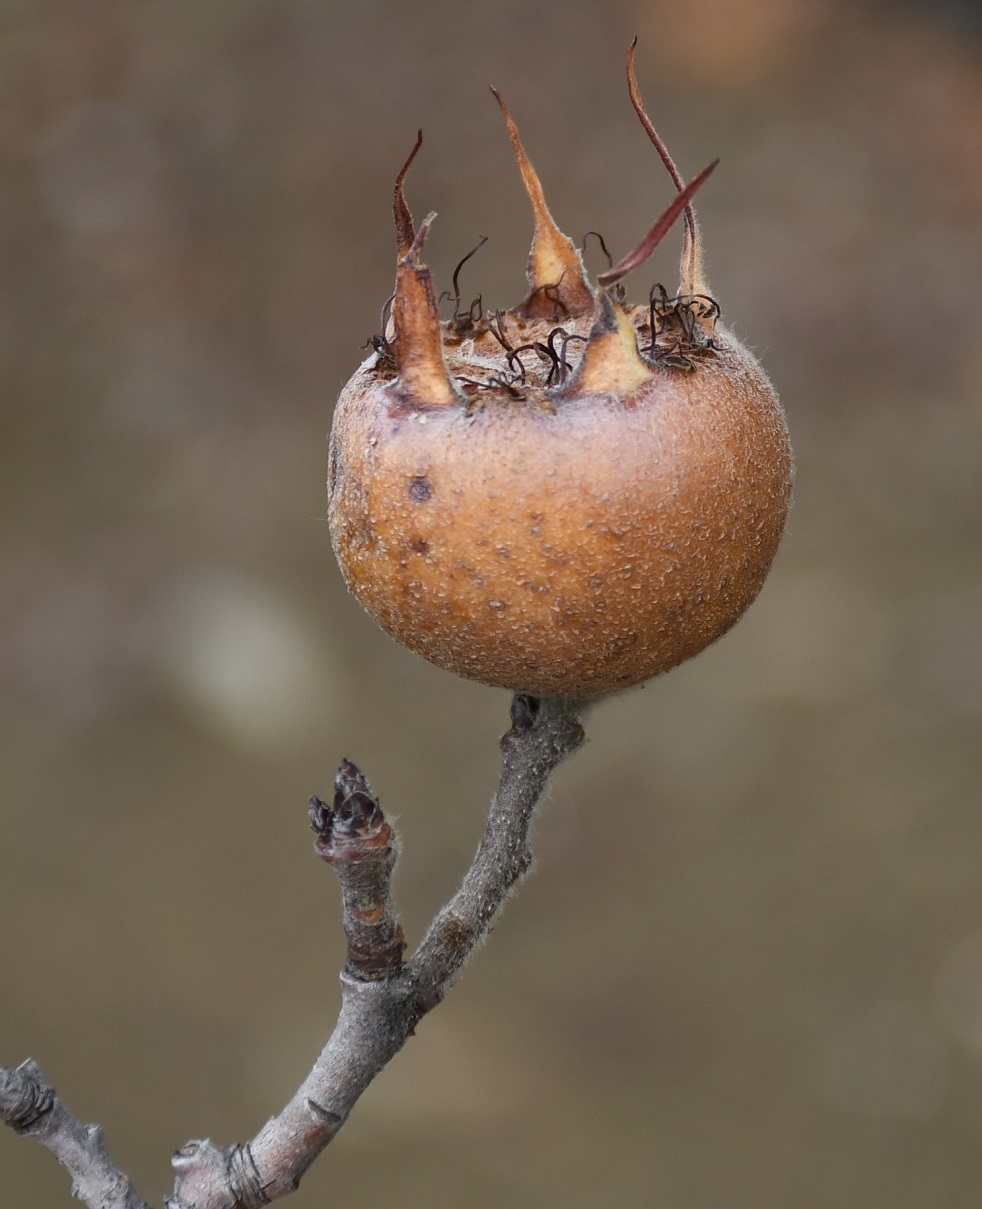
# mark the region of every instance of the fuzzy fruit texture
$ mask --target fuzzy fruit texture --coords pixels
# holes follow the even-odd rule
[[[479,302],[462,309],[455,273],[452,318],[441,321],[430,274],[419,258],[433,216],[415,230],[401,186],[421,140],[397,180],[394,209],[399,247],[395,293],[373,350],[338,398],[330,441],[329,518],[334,548],[348,588],[383,629],[419,655],[461,676],[531,694],[594,698],[642,683],[703,650],[737,621],[760,591],[781,539],[791,494],[791,458],[785,419],[773,389],[757,361],[723,326],[701,273],[698,232],[689,201],[712,167],[685,186],[640,104],[631,49],[628,74],[631,101],[679,189],[676,199],[636,249],[591,285],[578,251],[556,226],[503,100],[501,106],[536,220],[528,271],[530,294],[512,311],[482,315]],[[674,298],[655,286],[646,305],[627,305],[619,279],[642,263],[680,214],[686,219],[679,293]]]

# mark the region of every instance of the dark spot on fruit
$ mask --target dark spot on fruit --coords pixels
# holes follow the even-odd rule
[[[423,555],[427,554],[429,550],[429,544],[423,537],[418,537],[410,540],[410,548],[416,553]]]
[[[432,486],[427,476],[424,475],[412,476],[409,481],[408,492],[411,499],[417,503],[422,503],[428,501],[432,495]]]

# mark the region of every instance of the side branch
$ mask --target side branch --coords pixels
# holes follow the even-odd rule
[[[358,770],[346,762],[338,773],[334,806],[329,810],[318,798],[311,801],[311,819],[318,834],[317,851],[334,866],[341,880],[349,955],[342,977],[342,1006],[337,1025],[309,1075],[284,1109],[247,1145],[221,1149],[208,1141],[190,1142],[173,1160],[177,1175],[169,1209],[255,1209],[294,1190],[307,1169],[340,1129],[363,1092],[405,1043],[422,1017],[440,1002],[469,955],[490,930],[513,887],[529,870],[532,860],[528,839],[533,814],[553,770],[584,741],[575,701],[517,696],[511,706],[512,726],[502,739],[503,768],[484,836],[459,890],[437,917],[417,952],[406,965],[396,963],[403,950],[388,891],[395,844],[376,799]],[[387,970],[376,967],[383,953],[389,953]],[[355,869],[373,851],[367,868]],[[369,834],[380,840],[373,849]],[[241,1172],[250,1173],[244,1187]]]
[[[15,1069],[0,1068],[0,1119],[19,1133],[32,1137],[52,1152],[72,1177],[74,1195],[91,1209],[149,1209],[148,1205],[136,1192],[128,1178],[115,1167],[108,1155],[101,1128],[81,1124],[64,1105],[36,1064],[29,1059]]]
[[[358,1098],[413,1033],[420,1019],[441,1001],[470,954],[491,929],[511,891],[533,865],[529,834],[534,812],[552,773],[584,740],[576,701],[517,695],[511,705],[512,726],[501,740],[503,766],[484,836],[459,890],[435,919],[415,955],[404,963],[405,940],[392,902],[391,879],[399,844],[363,774],[347,760],[341,764],[331,806],[315,796],[309,804],[317,854],[335,869],[341,884],[347,960],[341,976],[342,1006],[335,1029],[306,1079],[279,1115],[271,1119],[250,1143],[221,1148],[206,1140],[190,1141],[171,1158],[176,1181],[168,1209],[257,1209],[294,1190],[307,1169],[344,1124]],[[12,1071],[0,1069],[0,1118],[21,1132],[29,1133],[51,1149],[72,1174],[75,1194],[92,1209],[149,1209],[108,1158],[99,1129],[80,1125],[63,1106],[32,1062]]]
[[[318,837],[315,848],[319,856],[334,867],[341,884],[343,904],[343,924],[348,943],[348,955],[344,973],[369,981],[398,972],[406,945],[403,932],[395,914],[391,894],[391,877],[398,854],[398,841],[364,775],[351,762],[344,760],[336,777],[333,807],[312,796],[309,805],[311,824]]]

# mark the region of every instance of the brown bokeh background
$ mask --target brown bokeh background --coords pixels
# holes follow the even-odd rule
[[[559,775],[537,833],[539,868],[458,987],[372,1088],[292,1203],[353,1206],[912,1209],[977,1205],[982,1175],[982,373],[978,294],[982,254],[982,64],[974,9],[836,0],[697,0],[416,5],[328,0],[175,0],[159,3],[9,0],[0,16],[0,1062],[35,1055],[79,1115],[104,1123],[114,1156],[154,1198],[171,1186],[167,1155],[190,1136],[249,1137],[295,1088],[333,1024],[343,950],[334,877],[311,856],[304,806],[345,754],[362,764],[405,837],[397,893],[413,941],[467,866],[494,781],[508,694],[460,682],[395,648],[347,597],[330,552],[323,487],[330,408],[392,286],[391,181],[421,124],[428,139],[407,188],[415,212],[440,211],[427,251],[440,283],[482,233],[491,238],[463,279],[492,308],[518,300],[531,223],[488,82],[507,95],[561,225],[575,236],[597,227],[618,256],[645,230],[672,190],[626,101],[622,57],[634,32],[646,102],[687,175],[721,154],[722,165],[699,199],[711,280],[730,324],[757,349],[785,399],[797,454],[796,506],[772,578],[744,623],[699,660],[593,714],[588,747]],[[40,1148],[0,1134],[3,1205],[69,1205],[65,1175]],[[678,234],[630,288],[674,280]]]

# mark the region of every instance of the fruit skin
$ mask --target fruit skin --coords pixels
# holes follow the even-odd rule
[[[399,381],[381,383],[368,360],[346,386],[338,402],[331,438],[329,516],[335,551],[348,587],[382,628],[425,659],[465,677],[531,694],[592,698],[641,683],[700,652],[736,622],[759,592],[780,542],[790,498],[791,456],[783,414],[772,387],[751,354],[717,325],[712,355],[700,358],[693,371],[658,366],[632,395],[571,391],[549,411],[508,399],[469,413],[464,405],[429,408],[400,391]]]

